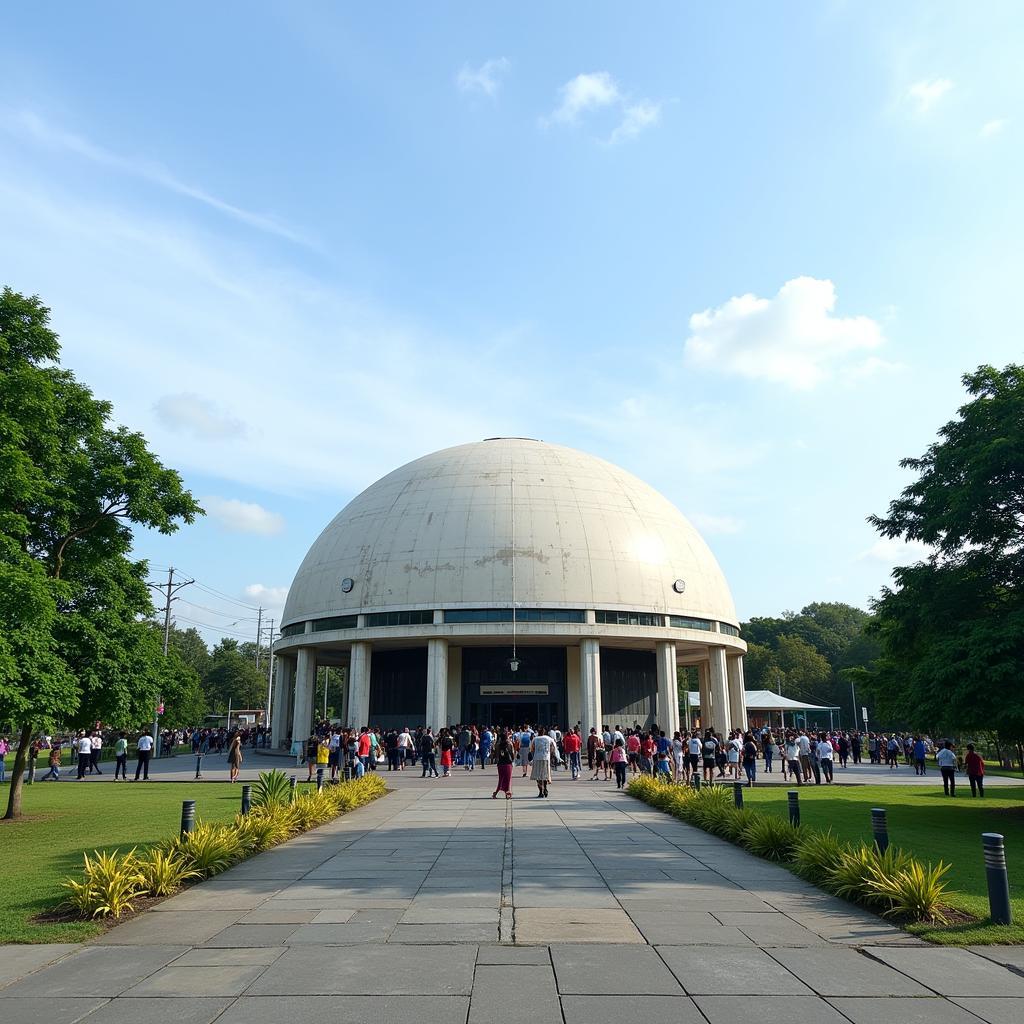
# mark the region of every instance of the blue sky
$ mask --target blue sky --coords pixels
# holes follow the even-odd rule
[[[879,541],[865,522],[907,483],[897,460],[920,453],[962,400],[959,375],[981,363],[1020,360],[1016,305],[1021,273],[1024,8],[1015,3],[945,5],[905,3],[556,5],[252,3],[152,5],[61,3],[8,10],[0,40],[0,281],[45,298],[64,341],[64,359],[182,474],[211,515],[170,539],[140,536],[138,549],[158,566],[178,565],[205,585],[181,617],[245,633],[258,603],[274,614],[308,544],[351,496],[395,466],[440,447],[500,434],[533,436],[587,450],[629,468],[665,493],[701,528],[724,567],[743,618],[836,598],[862,605],[914,551]]]

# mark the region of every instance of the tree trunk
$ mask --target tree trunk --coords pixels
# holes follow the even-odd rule
[[[4,819],[13,819],[21,816],[21,805],[24,774],[28,759],[28,752],[33,730],[31,722],[22,725],[20,737],[20,742],[13,765],[8,804]]]

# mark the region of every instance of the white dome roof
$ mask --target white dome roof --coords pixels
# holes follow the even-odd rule
[[[652,611],[738,623],[731,594],[719,565],[698,532],[672,504],[654,489],[615,465],[573,449],[527,439],[500,438],[448,448],[413,461],[372,484],[345,507],[315,541],[296,574],[284,609],[283,624],[324,616],[393,609],[512,606],[512,513],[514,489],[516,606]],[[686,583],[682,594],[672,589],[676,579]],[[342,592],[343,579],[354,581],[349,593]]]

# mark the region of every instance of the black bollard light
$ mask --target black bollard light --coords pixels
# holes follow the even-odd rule
[[[788,797],[788,807],[790,824],[794,826],[800,826],[799,793],[794,790],[790,790],[787,795]]]
[[[349,782],[352,777],[352,770],[350,762],[346,762],[344,769],[344,781]]]
[[[251,805],[251,785],[247,784],[242,786],[241,795],[241,811],[242,815],[247,815],[250,813]]]
[[[324,770],[323,766],[318,766],[316,773],[316,782],[317,792],[322,791],[324,783]]]
[[[990,908],[990,915],[993,923],[1008,925],[1012,923],[1012,914],[1003,834],[994,833],[983,833],[982,838]]]
[[[743,783],[739,781],[734,781],[733,788],[734,804],[737,809],[742,809],[744,805]]]
[[[297,778],[294,774],[290,778],[290,802],[294,802],[296,797],[297,783]]]
[[[701,778],[699,774],[694,774],[692,778],[693,787],[695,791],[699,792],[701,787]]]
[[[183,836],[189,833],[193,830],[195,823],[195,800],[184,800],[182,804],[180,828],[180,834]]]
[[[872,829],[876,846],[880,854],[884,854],[889,846],[889,839],[887,825],[886,808],[871,808],[871,817]]]

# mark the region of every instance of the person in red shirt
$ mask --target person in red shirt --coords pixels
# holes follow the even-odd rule
[[[641,770],[645,773],[653,773],[654,767],[654,763],[653,759],[656,746],[656,741],[649,732],[644,738],[641,745]]]
[[[639,770],[639,757],[641,746],[640,736],[635,732],[630,732],[626,739],[625,747],[629,768],[632,774],[637,774]]]
[[[568,759],[571,771],[571,776],[574,781],[579,779],[581,768],[581,755],[582,742],[579,732],[579,728],[575,727],[567,732],[563,738],[563,749]]]
[[[365,770],[369,770],[369,763],[372,746],[372,740],[367,726],[363,726],[361,730],[358,740],[357,754]]]
[[[973,744],[969,743],[967,747],[967,753],[965,759],[965,766],[971,789],[972,797],[984,798],[984,762],[981,756],[977,753]]]

